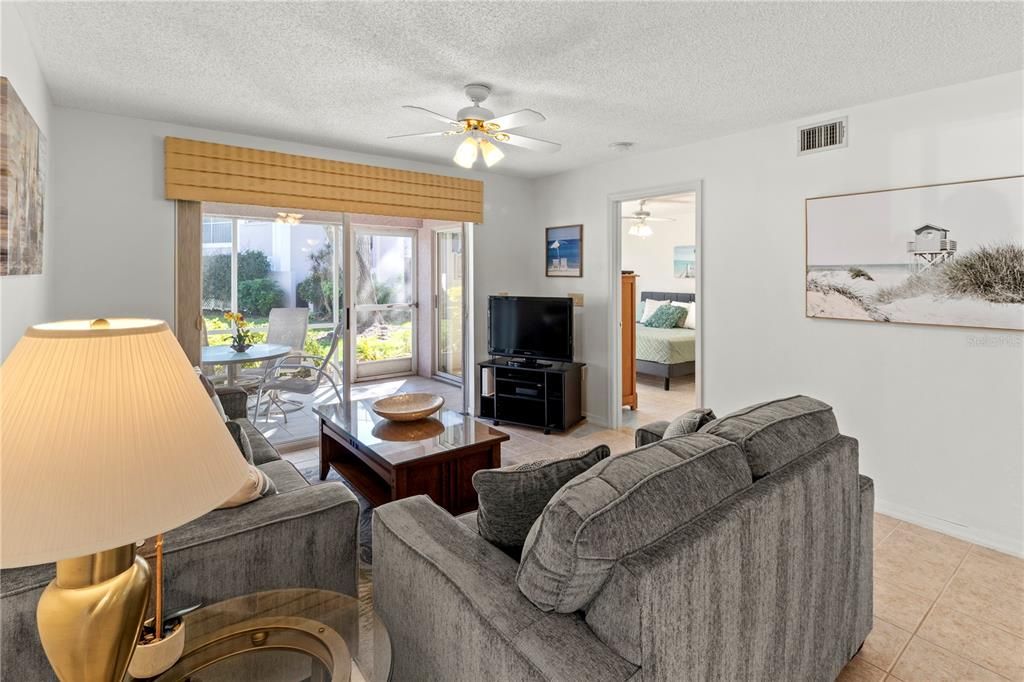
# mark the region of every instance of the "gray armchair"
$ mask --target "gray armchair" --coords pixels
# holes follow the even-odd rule
[[[310,587],[357,596],[358,565],[357,544],[359,505],[353,494],[341,483],[327,483],[311,486],[290,463],[282,459],[245,417],[245,393],[242,389],[218,388],[227,415],[239,422],[252,441],[255,463],[274,480],[279,493],[233,509],[215,510],[187,524],[164,534],[165,602],[168,611],[199,602],[209,604],[253,592],[294,587]],[[2,637],[0,668],[17,672],[18,680],[55,680],[38,639],[35,610],[41,591],[55,575],[52,564],[0,571],[0,630]],[[150,543],[141,552],[146,557],[150,552]]]

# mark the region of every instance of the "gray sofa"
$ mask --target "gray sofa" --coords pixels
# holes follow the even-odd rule
[[[357,550],[358,502],[352,493],[340,482],[310,486],[293,465],[283,459],[246,417],[246,396],[243,390],[222,388],[217,390],[228,416],[238,422],[249,437],[253,449],[254,463],[274,480],[279,493],[236,508],[214,511],[165,534],[165,603],[169,611],[199,602],[209,604],[252,592],[295,587],[311,587],[357,596],[358,565]],[[55,574],[52,564],[0,571],[0,624],[2,635],[2,670],[17,671],[18,680],[55,680],[38,639],[35,612],[39,595]]]
[[[530,532],[542,536],[544,524],[561,523],[553,507],[583,508],[587,491],[620,498],[598,508],[624,514],[606,533],[618,536],[603,545],[588,539],[583,556],[551,550],[549,535],[546,557],[574,566],[603,564],[606,575],[593,598],[573,613],[533,603],[517,585],[525,582],[519,563],[477,534],[473,513],[456,519],[422,496],[380,506],[374,516],[374,587],[376,608],[389,629],[394,650],[394,679],[403,681],[554,680],[833,680],[863,644],[872,624],[872,480],[858,474],[858,442],[839,433],[830,407],[800,396],[751,407],[699,427],[700,433],[661,440],[668,422],[649,424],[636,432],[637,449],[605,460],[562,487]],[[733,479],[742,483],[722,499],[665,530],[665,519],[700,498],[694,489],[721,475],[718,457],[730,454]],[[692,485],[678,488],[678,469],[712,452]],[[652,539],[636,547],[637,528],[653,529]],[[616,489],[613,475],[634,478],[628,489]],[[652,476],[634,469],[668,461]],[[673,470],[677,487],[664,483]],[[609,484],[593,485],[602,476]]]

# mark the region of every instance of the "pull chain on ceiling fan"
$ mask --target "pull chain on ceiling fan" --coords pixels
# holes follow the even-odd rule
[[[561,148],[560,144],[512,133],[506,131],[547,120],[538,112],[527,108],[495,118],[491,111],[480,105],[490,95],[490,87],[479,84],[465,85],[465,94],[473,104],[460,110],[454,119],[417,106],[407,105],[402,108],[420,112],[452,126],[449,130],[392,136],[387,139],[418,138],[444,136],[465,136],[452,158],[455,163],[463,168],[471,168],[479,156],[483,157],[486,166],[490,167],[499,162],[506,155],[496,143],[513,145],[533,151],[556,152]]]

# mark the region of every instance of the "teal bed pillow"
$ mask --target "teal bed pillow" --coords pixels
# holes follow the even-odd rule
[[[672,305],[669,303],[658,308],[648,319],[644,324],[649,327],[664,328],[664,329],[675,328],[680,320],[686,313],[686,308]]]

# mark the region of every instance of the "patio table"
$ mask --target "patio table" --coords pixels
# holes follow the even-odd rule
[[[241,364],[248,363],[262,362],[283,357],[292,352],[292,348],[286,345],[261,343],[253,345],[244,352],[236,352],[228,345],[206,346],[202,347],[201,360],[202,365],[225,365],[227,370],[226,386],[237,386],[238,369]]]

